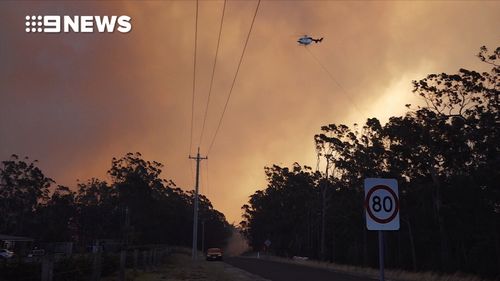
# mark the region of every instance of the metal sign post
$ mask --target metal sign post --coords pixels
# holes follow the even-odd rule
[[[364,204],[365,208],[366,225],[368,230],[378,230],[379,250],[379,266],[380,270],[379,279],[381,281],[385,281],[384,272],[384,231],[393,230],[399,230],[400,226],[399,217],[399,208],[398,185],[396,179],[368,178],[364,181],[365,200]]]
[[[383,231],[381,230],[378,231],[379,249],[379,271],[380,269],[379,275],[379,279],[380,281],[384,281],[385,280],[384,273],[384,248]]]

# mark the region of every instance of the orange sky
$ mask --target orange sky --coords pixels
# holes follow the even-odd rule
[[[457,71],[461,67],[482,70],[488,69],[475,57],[481,45],[499,47],[500,2],[486,1],[408,2],[262,1],[223,125],[207,161],[202,162],[201,189],[226,216],[230,222],[240,222],[240,208],[254,191],[265,187],[263,167],[274,164],[290,165],[295,161],[315,167],[316,162],[313,137],[324,124],[361,122],[368,117],[377,117],[384,121],[390,116],[404,113],[404,104],[418,102],[411,92],[411,80],[421,78],[428,73]],[[96,177],[107,179],[106,173],[112,158],[139,150],[145,158],[165,164],[163,176],[172,179],[184,189],[192,189],[193,180],[190,166],[195,164],[188,160],[191,108],[195,1],[28,2],[7,1],[0,3],[0,159],[6,159],[13,153],[39,160],[41,168],[58,183],[74,187],[77,179]],[[201,144],[202,155],[206,152],[228,93],[256,3],[252,1],[228,1],[205,136]],[[31,15],[130,15],[133,27],[130,33],[82,34],[33,34],[24,32],[24,16]],[[199,1],[197,88],[195,102],[194,146],[198,145],[199,137],[215,51],[222,1]],[[297,37],[304,34],[325,37],[323,43],[308,47],[345,90],[340,89],[304,48],[296,44]]]

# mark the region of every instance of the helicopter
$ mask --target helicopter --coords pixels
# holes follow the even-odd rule
[[[312,42],[317,43],[318,43],[322,42],[323,38],[324,37],[318,38],[320,39],[315,39],[309,36],[305,35],[304,36],[299,38],[297,41],[300,44],[306,46],[312,43]]]

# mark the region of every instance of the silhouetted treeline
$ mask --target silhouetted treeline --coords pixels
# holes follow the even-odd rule
[[[0,234],[32,237],[41,242],[74,241],[83,249],[98,240],[109,239],[125,244],[149,244],[192,245],[193,192],[180,190],[173,182],[160,178],[162,163],[143,160],[140,153],[129,153],[119,159],[113,158],[111,167],[108,173],[111,183],[94,178],[78,184],[76,192],[64,186],[53,187],[55,182],[44,175],[35,163],[12,154],[11,159],[2,161],[0,167]],[[205,221],[206,246],[222,246],[231,233],[231,227],[227,222],[223,214],[214,209],[208,198],[200,195],[200,247],[201,245],[201,222]]]
[[[413,91],[424,99],[426,106],[414,108],[407,104],[408,112],[403,116],[390,118],[384,126],[376,118],[369,118],[362,127],[331,124],[323,127],[315,137],[320,165],[315,169],[295,164],[291,168],[276,166],[266,168],[267,187],[251,196],[248,204],[243,206],[242,228],[254,249],[261,249],[265,240],[270,238],[272,251],[285,256],[299,255],[325,259],[341,263],[376,266],[378,262],[377,232],[367,231],[363,212],[363,180],[368,177],[396,178],[399,183],[401,230],[386,233],[387,266],[414,270],[463,271],[489,276],[498,276],[500,267],[500,113],[499,48],[490,53],[482,46],[478,58],[494,67],[488,72],[481,73],[462,69],[456,74],[432,74],[421,80],[413,82]]]

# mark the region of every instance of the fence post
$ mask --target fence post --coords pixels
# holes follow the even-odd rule
[[[54,257],[52,253],[45,255],[42,260],[42,264],[41,281],[53,281],[53,275]]]
[[[137,270],[138,266],[138,257],[139,251],[138,249],[134,249],[133,255],[133,259],[134,269]]]
[[[144,271],[147,271],[147,254],[146,250],[143,250],[142,253],[142,260],[143,258],[142,266]]]
[[[125,281],[125,274],[126,256],[126,250],[124,249],[122,249],[120,253],[120,264],[119,277],[119,281]]]
[[[101,254],[100,247],[98,244],[97,246],[93,253],[93,259],[92,270],[91,281],[99,281],[101,276]]]
[[[157,261],[157,249],[155,248],[153,248],[153,265],[156,266],[157,266],[158,262]]]

